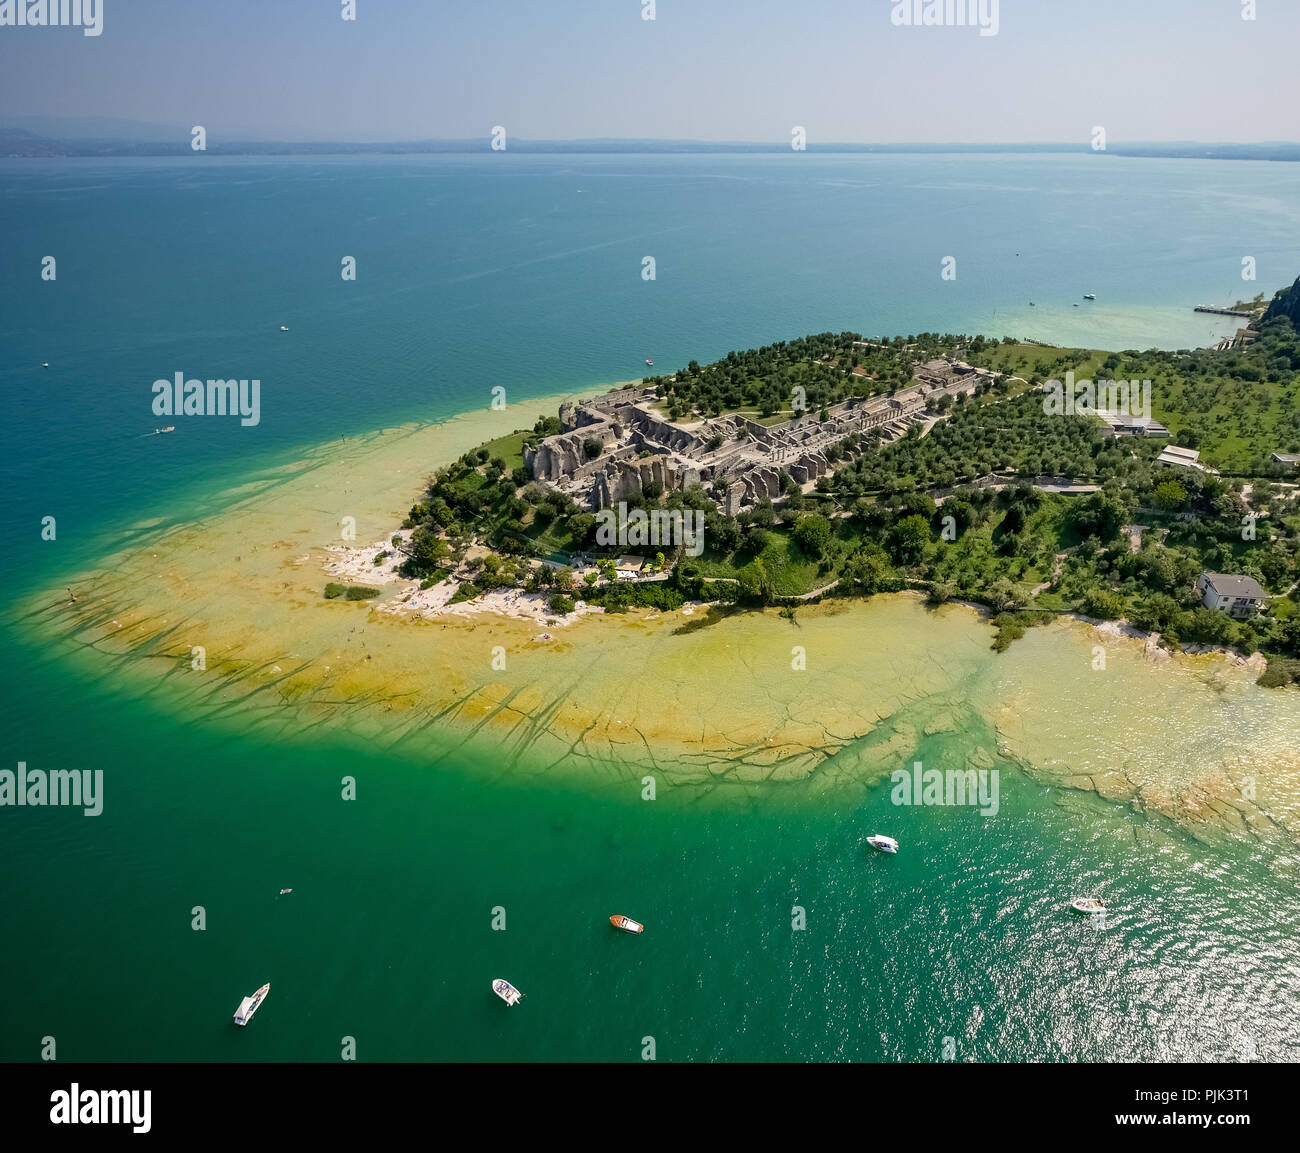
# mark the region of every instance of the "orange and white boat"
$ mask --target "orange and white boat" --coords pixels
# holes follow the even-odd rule
[[[616,928],[630,933],[639,934],[645,930],[642,924],[623,915],[612,915],[609,919],[611,924]]]

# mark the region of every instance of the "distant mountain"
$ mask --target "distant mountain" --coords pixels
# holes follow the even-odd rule
[[[1263,323],[1282,315],[1288,317],[1298,332],[1300,332],[1300,277],[1291,287],[1279,290],[1264,315]]]
[[[0,130],[16,129],[41,137],[62,141],[114,141],[140,143],[155,143],[179,139],[188,140],[191,125],[173,125],[143,122],[119,118],[94,116],[80,117],[66,117],[31,115],[0,115]]]
[[[190,154],[190,125],[153,124],[107,117],[0,116],[0,156],[162,156]],[[209,134],[207,152],[211,155],[287,156],[302,155],[482,153],[492,151],[489,139],[381,141],[283,141],[229,137],[217,132]],[[630,139],[529,140],[513,137],[507,142],[510,153],[528,154],[788,154],[792,149],[788,140],[761,142]],[[826,154],[1054,154],[1095,155],[1089,142],[994,143],[990,144],[932,143],[869,144],[812,141],[808,141],[807,152]],[[1288,161],[1300,162],[1300,143],[1219,144],[1192,142],[1112,143],[1100,157]]]
[[[36,157],[63,156],[68,154],[66,146],[56,141],[44,138],[23,130],[0,127],[0,157]]]

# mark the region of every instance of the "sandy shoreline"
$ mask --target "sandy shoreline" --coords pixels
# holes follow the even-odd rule
[[[954,604],[923,609],[919,593],[808,605],[793,622],[773,610],[723,614],[688,605],[674,612],[603,613],[595,606],[558,618],[541,595],[502,589],[453,606],[447,582],[425,590],[395,573],[398,556],[374,565],[436,466],[533,420],[558,397],[334,444],[289,463],[253,494],[234,487],[225,512],[163,531],[145,533],[94,571],[65,580],[28,603],[33,643],[55,650],[94,676],[124,677],[190,716],[273,716],[280,731],[336,726],[370,741],[446,750],[481,741],[488,761],[523,772],[652,774],[683,783],[821,782],[865,787],[912,752],[943,716],[972,736],[969,764],[986,766],[1002,752],[1053,781],[1142,805],[1192,825],[1197,796],[1212,796],[1226,828],[1254,828],[1256,810],[1229,797],[1242,763],[1269,766],[1268,822],[1300,831],[1300,768],[1288,760],[1300,727],[1300,694],[1258,689],[1240,657],[1170,655],[1118,623],[1064,620],[1029,632],[1002,655],[993,655],[986,611]],[[381,587],[379,599],[357,602],[324,599],[324,585],[331,580]],[[1107,675],[1092,672],[1092,649],[1101,640],[1109,655]],[[356,525],[353,539],[340,539],[344,520]]]
[[[549,606],[549,596],[516,588],[485,591],[473,599],[454,604],[450,603],[460,584],[453,576],[424,590],[420,580],[404,577],[397,570],[406,557],[391,544],[395,536],[409,542],[411,531],[397,529],[389,536],[362,548],[343,545],[325,546],[326,559],[320,565],[323,574],[361,585],[381,588],[384,597],[374,602],[374,611],[400,617],[412,616],[427,620],[451,618],[469,619],[481,614],[491,614],[558,628],[567,627],[585,615],[604,612],[603,607],[576,600],[573,613],[557,614]],[[318,558],[310,552],[296,561],[299,566],[318,564]],[[386,551],[389,555],[379,564],[375,564],[375,558]]]

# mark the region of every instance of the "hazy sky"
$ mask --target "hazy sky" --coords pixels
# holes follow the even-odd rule
[[[95,39],[69,28],[0,27],[0,113],[57,116],[94,115],[206,127],[212,135],[307,140],[356,140],[485,137],[498,123],[516,138],[649,137],[782,142],[801,124],[815,142],[996,142],[1089,140],[1093,125],[1104,125],[1111,140],[1295,141],[1300,93],[1300,0],[1257,0],[1257,19],[1241,19],[1246,0],[998,0],[998,35],[983,37],[972,27],[897,27],[890,21],[895,0],[655,0],[656,20],[643,20],[641,0],[355,0],[356,22],[341,20],[342,0],[103,0],[103,34]]]

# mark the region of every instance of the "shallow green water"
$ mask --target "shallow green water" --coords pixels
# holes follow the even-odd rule
[[[946,1050],[960,1060],[1293,1059],[1299,1054],[1297,928],[1294,878],[1274,872],[1271,854],[1246,841],[1207,846],[1085,794],[1045,788],[1004,763],[996,819],[969,808],[895,808],[887,784],[867,790],[811,784],[703,789],[660,787],[655,801],[641,800],[641,784],[613,771],[586,784],[494,772],[482,754],[441,761],[257,731],[242,736],[209,717],[188,724],[94,685],[70,684],[65,669],[37,661],[14,689],[34,711],[22,753],[33,768],[93,764],[105,768],[105,812],[94,819],[59,807],[6,812],[3,979],[23,995],[5,1000],[0,1057],[33,1060],[47,1035],[66,1059],[339,1059],[344,1037],[355,1038],[357,1058],[640,1058],[644,1037],[654,1037],[658,1060],[783,1059],[941,1060]],[[916,756],[930,764],[959,757],[977,737],[967,728],[923,739]],[[1069,896],[1103,890],[1114,911],[1100,928],[1063,910]],[[248,1030],[228,1023],[239,998],[269,980],[273,994]],[[898,857],[869,855],[861,839],[878,830],[900,837]],[[508,1012],[487,986],[504,975],[529,996]],[[612,932],[605,918],[619,911],[648,924],[639,939]],[[356,778],[356,800],[341,799],[343,775]],[[206,910],[206,930],[191,928],[194,906]],[[492,929],[494,908],[505,908],[505,931]],[[791,928],[796,905],[805,910],[806,929]]]

